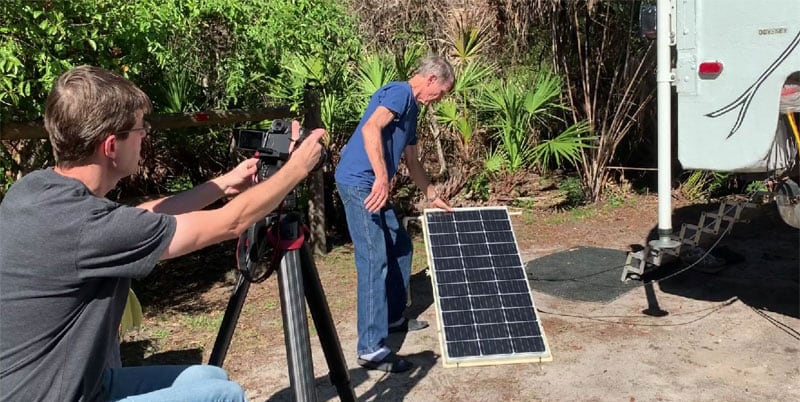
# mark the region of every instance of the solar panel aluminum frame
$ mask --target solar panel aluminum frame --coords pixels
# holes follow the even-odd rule
[[[429,230],[428,214],[444,212],[440,209],[425,209],[421,218],[428,263],[432,284],[437,323],[437,331],[443,358],[442,362],[444,367],[462,367],[505,364],[547,362],[552,361],[552,357],[544,331],[537,313],[536,322],[544,347],[544,352],[499,354],[484,356],[451,357],[448,351],[443,315],[439,290],[439,284],[437,280],[436,269]],[[470,207],[466,208],[454,208],[454,212],[492,210],[503,210],[510,226],[511,221],[506,207]],[[517,258],[519,257],[520,269],[524,270],[517,241],[512,227],[510,227]],[[526,276],[525,283],[530,301],[535,314],[535,305],[529,284]]]

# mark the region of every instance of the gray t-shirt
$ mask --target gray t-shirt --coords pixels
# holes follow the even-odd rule
[[[101,378],[104,368],[120,366],[118,329],[132,278],[142,278],[151,272],[174,235],[176,222],[174,217],[123,205],[92,195],[82,183],[48,169],[30,173],[13,185],[0,205],[0,399],[10,401],[94,401],[101,397]]]

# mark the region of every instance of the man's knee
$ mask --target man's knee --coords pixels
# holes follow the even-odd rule
[[[228,380],[228,375],[226,371],[219,367],[211,365],[193,365],[186,368],[179,376],[174,383],[194,382],[215,379],[224,380]]]
[[[246,398],[244,390],[239,384],[232,381],[227,381],[217,380],[214,381],[215,393],[218,397],[216,400],[228,402],[246,402]]]

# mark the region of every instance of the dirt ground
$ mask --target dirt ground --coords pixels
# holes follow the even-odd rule
[[[782,224],[772,204],[745,212],[746,220],[718,243],[745,259],[713,274],[691,270],[654,285],[655,294],[648,298],[644,287],[638,287],[607,303],[577,302],[534,291],[534,297],[553,358],[553,362],[444,369],[441,363],[435,309],[431,299],[416,297],[410,312],[432,323],[431,328],[406,335],[393,335],[388,342],[416,365],[409,373],[387,374],[362,370],[355,362],[355,275],[350,244],[343,245],[316,261],[358,400],[365,401],[734,401],[800,400],[800,293],[798,285],[800,237],[798,231]],[[219,276],[203,286],[186,289],[141,289],[146,318],[144,329],[128,337],[122,348],[130,363],[207,362],[231,286]],[[609,205],[563,212],[525,211],[511,218],[525,262],[582,245],[623,250],[645,243],[657,223],[656,197],[640,195]],[[252,287],[224,365],[254,401],[291,401],[276,278]],[[316,333],[312,328],[312,352],[320,401],[339,399],[327,376],[328,370]],[[417,236],[412,291],[422,294],[430,290],[423,245]],[[701,212],[715,209],[715,205],[678,205],[673,226],[679,229],[682,222],[696,222]],[[173,295],[165,304],[148,305],[154,291]],[[204,261],[201,256],[187,264],[210,266],[226,264],[220,261]],[[669,314],[657,318],[642,313],[657,308]]]

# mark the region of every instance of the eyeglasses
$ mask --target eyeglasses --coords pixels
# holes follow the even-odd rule
[[[140,131],[143,130],[144,132],[144,136],[146,136],[150,134],[152,128],[149,122],[145,121],[142,127],[130,129],[131,130],[123,130],[115,132],[115,134],[121,134],[128,133],[136,131]]]

